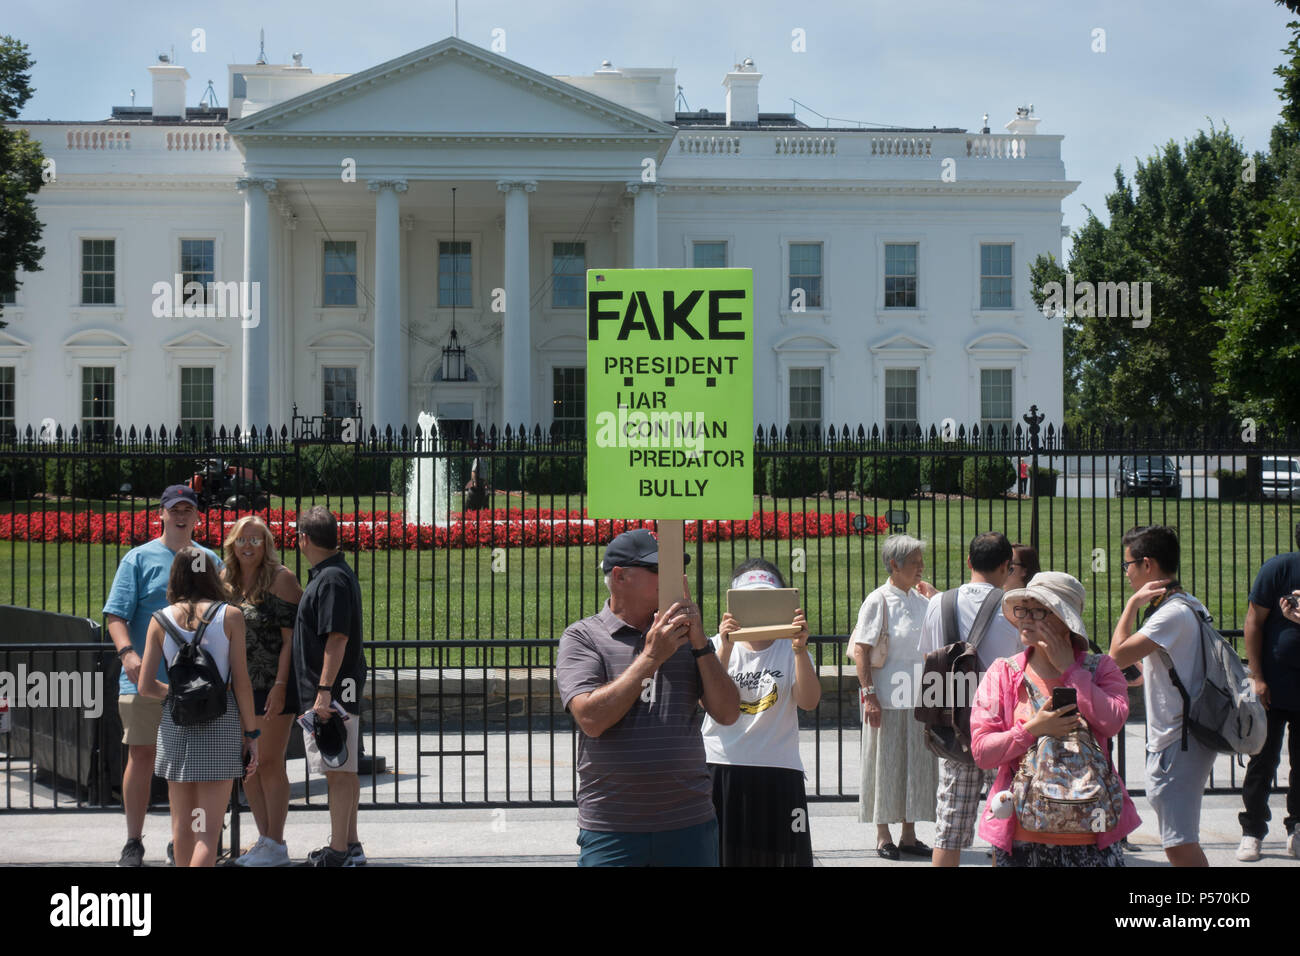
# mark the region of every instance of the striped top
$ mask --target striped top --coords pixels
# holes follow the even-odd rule
[[[699,704],[703,683],[687,642],[659,669],[625,716],[594,739],[579,731],[577,753],[579,827],[604,832],[653,832],[679,829],[715,819],[701,730],[702,716]],[[601,612],[570,625],[561,638],[557,660],[557,683],[566,710],[574,697],[594,690],[614,680],[631,665],[644,646],[644,633],[619,619],[606,603]]]

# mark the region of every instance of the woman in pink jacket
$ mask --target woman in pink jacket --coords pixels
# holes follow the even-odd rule
[[[996,866],[1124,866],[1121,840],[1141,823],[1137,812],[1121,782],[1122,808],[1117,823],[1105,832],[1057,833],[1025,829],[1011,804],[1009,789],[1024,756],[1040,737],[1065,737],[1079,728],[1082,716],[1104,754],[1108,754],[1108,739],[1123,730],[1129,710],[1126,679],[1107,655],[1090,656],[1083,618],[1085,591],[1078,579],[1060,572],[1039,572],[1026,587],[1005,592],[1003,610],[1020,629],[1024,652],[995,662],[981,681],[971,715],[972,752],[979,767],[999,769],[978,832],[994,846]],[[1076,690],[1078,705],[1050,710],[1051,693],[1058,686]],[[1035,708],[1035,695],[1044,706]],[[1030,682],[1038,693],[1030,693]]]

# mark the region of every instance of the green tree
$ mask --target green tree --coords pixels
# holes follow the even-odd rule
[[[10,130],[0,124],[0,294],[17,292],[17,271],[38,272],[44,249],[37,244],[43,231],[31,196],[41,189],[44,158],[39,145],[23,130]],[[31,96],[30,69],[34,65],[28,54],[26,45],[9,36],[0,36],[0,121],[14,121]]]
[[[1199,421],[1226,416],[1229,402],[1215,390],[1209,356],[1220,335],[1201,290],[1228,281],[1236,249],[1252,240],[1248,227],[1261,221],[1255,200],[1270,191],[1278,175],[1265,156],[1255,155],[1253,183],[1242,175],[1248,156],[1228,131],[1210,128],[1180,146],[1172,141],[1136,167],[1131,185],[1117,168],[1114,190],[1105,197],[1111,223],[1103,224],[1089,208],[1087,221],[1075,234],[1068,269],[1075,283],[1150,283],[1148,326],[1134,327],[1132,318],[1077,315],[1045,319],[1064,322],[1067,425],[1137,424]],[[1035,300],[1041,307],[1047,299],[1046,282],[1065,282],[1065,272],[1052,256],[1040,256],[1030,268]]]
[[[1276,175],[1275,194],[1259,202],[1249,242],[1239,247],[1237,264],[1230,281],[1206,290],[1205,301],[1217,320],[1220,337],[1213,352],[1217,394],[1227,400],[1234,416],[1256,418],[1277,427],[1293,426],[1300,421],[1300,382],[1295,371],[1300,353],[1300,20],[1287,24],[1293,35],[1284,52],[1289,59],[1275,70],[1283,85],[1276,89],[1282,101],[1281,122],[1274,127],[1270,140],[1271,165]]]

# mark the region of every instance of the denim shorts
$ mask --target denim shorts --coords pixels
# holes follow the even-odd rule
[[[1199,842],[1199,827],[1203,794],[1217,754],[1189,735],[1186,752],[1181,749],[1181,739],[1176,739],[1160,751],[1146,753],[1147,798],[1157,814],[1162,845],[1166,848]]]
[[[717,867],[719,863],[719,840],[717,819],[677,830],[653,832],[608,832],[580,829],[577,842],[581,850],[578,863],[579,867],[610,866],[660,867]]]

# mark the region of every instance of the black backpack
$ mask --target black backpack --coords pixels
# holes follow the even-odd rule
[[[204,613],[192,640],[188,641],[162,609],[153,613],[153,617],[181,648],[166,669],[170,687],[169,698],[173,724],[184,727],[205,723],[226,714],[226,682],[212,657],[200,646],[207,627],[224,603],[215,600]]]
[[[921,690],[922,704],[914,708],[914,717],[925,725],[924,738],[927,748],[938,757],[969,766],[976,766],[971,749],[970,718],[974,695],[979,679],[979,664],[976,651],[995,615],[1001,611],[1002,589],[994,587],[985,598],[973,622],[967,641],[960,640],[956,610],[957,588],[942,593],[940,610],[945,645],[925,655]]]

